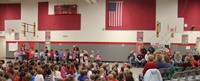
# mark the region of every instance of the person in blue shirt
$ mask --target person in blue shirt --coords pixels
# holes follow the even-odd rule
[[[80,72],[80,76],[78,77],[78,81],[86,81],[84,80],[89,79],[87,76],[87,71],[85,70],[81,70]]]
[[[159,54],[157,54],[156,57],[156,63],[157,69],[162,68],[164,68],[165,65],[164,64],[162,61],[162,56]]]
[[[127,58],[128,61],[131,66],[135,66],[135,62],[136,64],[135,59],[134,51],[131,51],[129,56]]]
[[[31,70],[30,72],[31,76],[32,74],[31,81],[35,81],[35,74],[36,74],[35,70]]]
[[[59,57],[60,61],[63,61],[63,50],[61,48],[59,52]]]
[[[165,68],[171,68],[172,66],[171,62],[170,64],[170,60],[169,56],[165,55],[164,58],[164,63],[163,61],[164,67]]]

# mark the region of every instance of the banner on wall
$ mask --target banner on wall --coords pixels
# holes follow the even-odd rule
[[[142,42],[143,40],[143,32],[137,32],[137,40],[138,42]]]
[[[19,40],[19,33],[15,33],[15,40]]]
[[[45,34],[45,41],[50,41],[51,37],[51,32],[50,31],[46,31]]]
[[[54,8],[54,13],[57,14],[77,14],[77,5],[55,5]]]
[[[182,37],[182,42],[183,44],[187,44],[188,42],[188,35],[187,34],[183,34]]]
[[[152,46],[155,50],[155,52],[169,52],[169,46],[163,43],[151,43]]]

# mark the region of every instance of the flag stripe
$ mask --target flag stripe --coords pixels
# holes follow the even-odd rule
[[[109,26],[113,26],[116,27],[122,26],[122,3],[124,2],[120,1],[113,1],[108,3],[113,3],[116,5],[110,4],[111,8],[109,8]]]

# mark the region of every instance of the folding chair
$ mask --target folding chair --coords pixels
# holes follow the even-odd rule
[[[195,69],[191,66],[192,67],[186,67],[184,71],[192,70]]]
[[[191,70],[188,75],[188,81],[196,81],[196,77],[195,79],[196,74],[196,70]]]
[[[190,71],[183,71],[181,74],[181,76],[180,81],[187,81],[188,80],[188,76]]]
[[[197,70],[196,71],[196,76],[195,77],[196,81],[200,81],[200,69],[199,69]]]
[[[178,67],[177,70],[178,68],[178,72],[182,72],[184,69],[184,67]]]
[[[172,77],[171,80],[172,81],[181,81],[179,79],[181,76],[181,72],[175,72]]]
[[[169,79],[168,74],[172,73],[172,68],[167,68],[164,74],[165,77],[162,78],[165,80],[170,80],[170,77]]]
[[[166,72],[167,68],[159,68],[160,73],[164,80],[166,77]]]

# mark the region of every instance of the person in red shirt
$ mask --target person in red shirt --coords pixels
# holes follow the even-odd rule
[[[51,49],[50,54],[51,61],[54,62],[54,54],[53,49]]]
[[[189,56],[186,56],[184,61],[185,62],[178,65],[185,68],[184,69],[185,71],[186,67],[188,67],[192,66],[191,59]]]
[[[32,59],[34,56],[34,51],[32,47],[29,51],[29,59]]]
[[[146,65],[145,65],[143,70],[141,74],[139,74],[139,81],[142,81],[143,80],[143,76],[144,76],[147,70],[152,69],[156,69],[156,64],[152,61],[154,61],[154,57],[151,55],[148,56],[148,61]]]
[[[27,48],[25,53],[26,55],[26,60],[29,60],[30,54],[28,49]]]
[[[193,55],[192,60],[192,67],[193,65],[194,69],[197,69],[198,68],[200,64],[198,60],[199,58],[199,56],[197,55]]]

